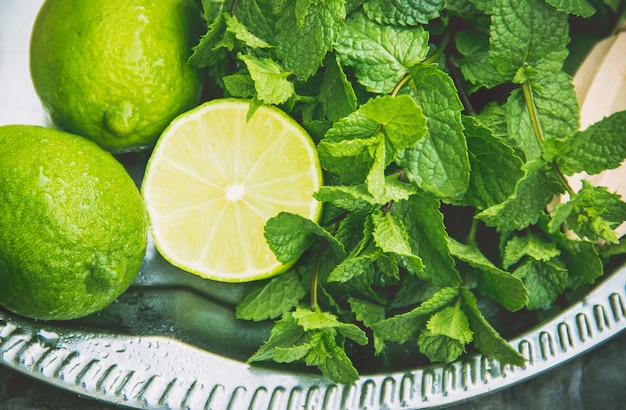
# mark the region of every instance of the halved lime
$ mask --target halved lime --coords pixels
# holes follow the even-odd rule
[[[160,253],[173,265],[205,278],[227,282],[241,282],[266,278],[281,273],[296,261],[285,264],[278,261],[265,240],[264,227],[267,220],[284,210],[315,220],[319,219],[321,204],[312,196],[322,184],[321,168],[314,143],[304,129],[277,107],[261,105],[249,119],[250,101],[234,99],[219,99],[204,104],[180,116],[172,122],[160,138],[149,161],[143,183],[142,192],[147,205],[155,244]]]

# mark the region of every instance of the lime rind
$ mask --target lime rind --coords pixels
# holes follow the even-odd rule
[[[23,316],[46,320],[66,320],[79,318],[101,310],[110,304],[130,286],[138,273],[145,254],[148,236],[148,224],[145,206],[134,182],[121,164],[109,153],[87,139],[53,129],[29,125],[7,125],[0,128],[0,252],[0,305]]]

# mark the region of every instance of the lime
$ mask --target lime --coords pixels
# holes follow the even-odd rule
[[[87,139],[54,129],[24,125],[0,126],[0,244],[0,305],[23,316],[40,319],[73,319],[101,310],[113,301],[130,286],[138,272],[146,250],[147,230],[147,217],[139,191],[122,165],[109,153]]]
[[[186,63],[201,34],[202,21],[200,12],[193,0],[96,0],[86,1],[64,0],[47,0],[40,10],[32,30],[30,56],[31,74],[36,91],[53,121],[59,128],[91,139],[107,150],[115,153],[138,150],[151,146],[173,118],[199,103],[202,79],[201,72]]]
[[[204,104],[178,117],[165,131],[158,141],[148,164],[142,187],[156,247],[164,257],[174,265],[205,278],[227,282],[240,282],[266,278],[283,272],[294,262],[283,264],[277,260],[264,238],[264,227],[268,219],[283,211],[294,213],[317,221],[322,205],[312,196],[322,185],[321,169],[314,144],[308,135],[292,118],[276,107],[261,105],[248,120],[250,104],[247,100],[219,99]]]

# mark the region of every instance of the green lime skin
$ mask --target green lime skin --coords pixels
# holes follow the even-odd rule
[[[0,305],[22,316],[45,320],[67,320],[82,317],[104,309],[129,287],[137,275],[145,255],[148,229],[146,211],[137,187],[125,169],[111,154],[85,138],[58,130],[30,125],[7,125],[0,128]]]
[[[31,36],[30,53],[30,72],[36,92],[55,125],[64,130],[93,140],[103,148],[114,153],[143,150],[152,147],[160,134],[173,118],[199,103],[203,79],[202,71],[190,66],[187,61],[200,37],[203,23],[200,11],[193,0],[47,0],[38,13]]]

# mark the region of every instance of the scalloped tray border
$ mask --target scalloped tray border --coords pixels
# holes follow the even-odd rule
[[[363,375],[361,379],[350,385],[336,385],[317,375],[286,373],[279,370],[249,365],[213,354],[166,337],[133,337],[105,334],[73,333],[0,312],[0,362],[27,375],[76,393],[114,404],[135,408],[156,409],[378,409],[415,409],[432,408],[467,400],[501,389],[535,376],[587,351],[621,332],[626,326],[626,265],[614,273],[582,300],[557,317],[510,341],[528,361],[524,367],[505,365],[481,355],[468,356],[446,365],[437,365],[401,372]]]

